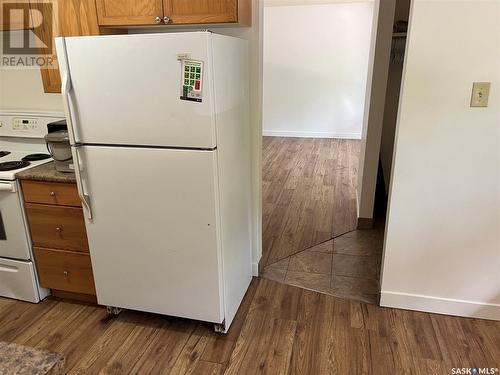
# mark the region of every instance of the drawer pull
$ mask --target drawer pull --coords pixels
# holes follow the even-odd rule
[[[64,269],[63,273],[65,277],[68,277],[69,273],[69,271],[65,270]]]
[[[60,227],[56,227],[56,231],[61,232],[62,230],[62,228]]]
[[[57,194],[53,191],[51,191],[50,194],[50,196],[54,196]]]

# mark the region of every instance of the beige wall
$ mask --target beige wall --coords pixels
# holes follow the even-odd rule
[[[389,204],[382,279],[381,304],[387,306],[465,316],[490,318],[500,320],[500,71],[500,1],[456,0],[414,0],[413,3],[398,120]],[[490,103],[488,108],[470,108],[470,101],[473,81],[491,81]]]
[[[48,94],[44,93],[39,69],[35,69],[23,70],[18,69],[14,70],[0,70],[0,110],[11,109],[21,109],[47,111],[63,111],[62,100],[60,94]]]

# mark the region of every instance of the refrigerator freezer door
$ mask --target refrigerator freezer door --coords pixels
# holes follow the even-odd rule
[[[93,219],[86,222],[98,302],[104,305],[151,312],[219,323],[223,321],[220,247],[218,245],[218,226],[216,175],[216,151],[179,150],[143,148],[83,146],[76,149],[80,156],[84,189],[89,196],[93,209]]]
[[[211,34],[207,32],[77,37],[71,37],[58,40],[57,47],[63,79],[69,78],[68,94],[73,120],[75,143],[92,144],[166,146],[185,148],[214,148],[216,144],[213,99],[211,51]],[[186,74],[200,77],[203,82],[202,102],[181,100]],[[178,61],[178,54],[183,54],[203,63],[203,71],[190,73],[184,72],[182,61]]]

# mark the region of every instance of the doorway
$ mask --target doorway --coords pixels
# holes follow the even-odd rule
[[[369,60],[370,41],[374,11],[374,2],[295,5],[264,8],[263,184],[263,238],[262,277],[320,292],[370,303],[378,303],[380,265],[382,256],[386,194],[383,174],[379,173],[376,216],[369,229],[359,229],[357,206],[358,173]],[[290,25],[290,19],[299,20]]]

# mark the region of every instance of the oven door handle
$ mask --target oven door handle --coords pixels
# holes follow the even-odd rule
[[[14,183],[0,183],[0,191],[5,192],[9,192],[14,193],[17,191],[16,186]]]

